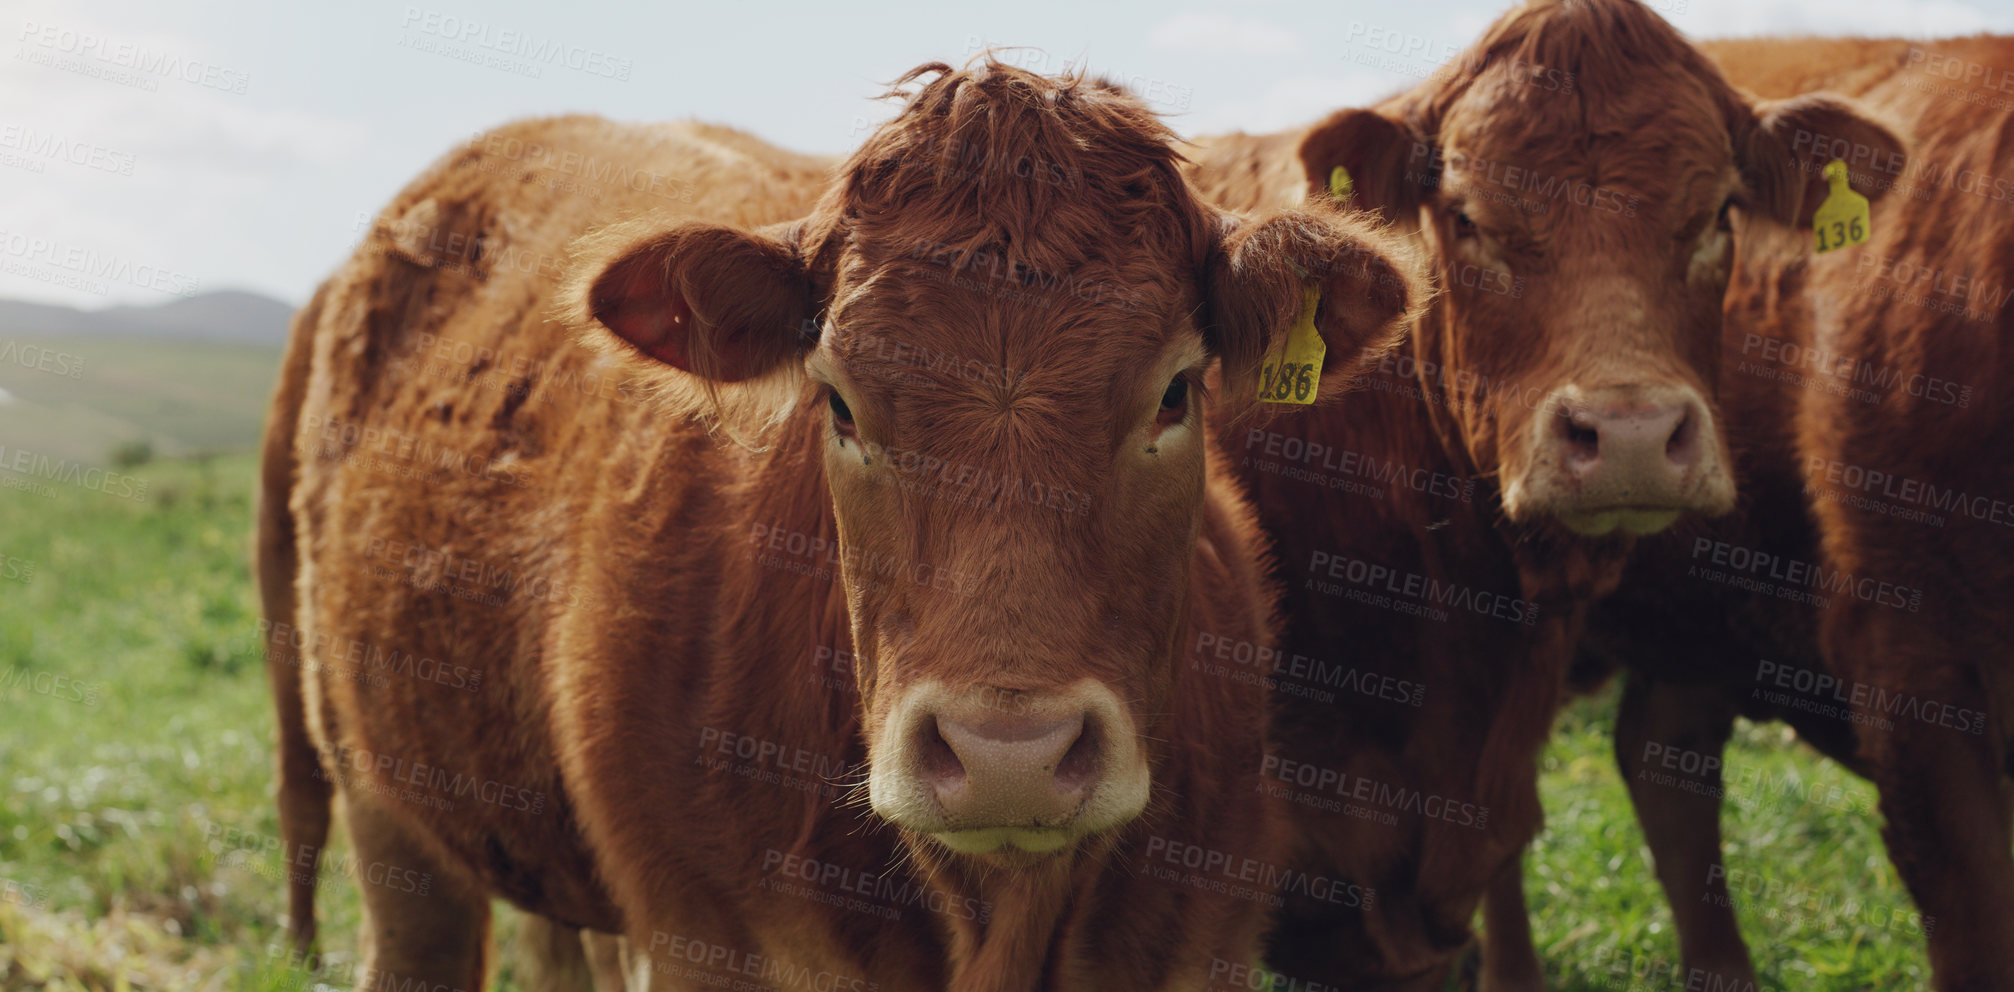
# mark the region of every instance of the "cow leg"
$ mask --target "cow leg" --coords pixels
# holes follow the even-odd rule
[[[1535,992],[1544,988],[1542,969],[1532,936],[1523,886],[1522,852],[1501,870],[1485,892],[1481,992]]]
[[[1721,775],[1717,764],[1685,777],[1682,784],[1652,780],[1664,770],[1646,765],[1644,755],[1675,747],[1718,760],[1733,730],[1736,711],[1717,686],[1678,686],[1633,674],[1626,683],[1616,719],[1615,742],[1618,763],[1673,914],[1686,974],[1701,976],[1707,987],[1758,988],[1721,867]]]
[[[316,935],[315,899],[319,860],[327,840],[332,818],[333,791],[307,732],[298,655],[268,661],[268,674],[276,704],[278,801],[281,837],[288,877],[288,927],[295,951],[304,956],[313,954]],[[269,651],[293,653],[290,648],[269,647]]]
[[[2005,730],[1988,724],[1982,734],[1936,722],[1951,706],[1977,713],[1989,695],[1969,659],[1982,656],[1943,641],[1940,633],[1966,630],[1960,619],[1881,614],[1872,607],[1861,618],[1864,638],[1827,637],[1838,658],[1837,669],[1860,685],[1905,687],[1898,698],[1891,689],[1860,701],[1862,754],[1878,787],[1889,856],[1922,913],[1936,987],[1944,992],[2014,989],[2014,837],[2001,757]]]
[[[593,979],[594,992],[647,992],[649,985],[649,956],[633,952],[627,938],[591,930],[581,930],[580,935]]]
[[[531,992],[599,992],[585,939],[588,933],[534,913],[526,913],[521,917],[513,956],[520,970],[517,984]]]
[[[359,992],[377,992],[414,985],[466,992],[480,992],[483,987],[490,911],[487,895],[457,867],[440,860],[411,830],[356,789],[345,789],[344,818],[359,867],[380,864],[415,870],[431,876],[425,892],[406,892],[397,886],[377,885],[358,879],[364,905]]]

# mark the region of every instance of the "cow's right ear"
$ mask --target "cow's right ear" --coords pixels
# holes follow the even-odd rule
[[[816,335],[806,332],[813,309],[813,288],[789,227],[759,234],[717,225],[695,223],[641,233],[610,232],[585,248],[576,273],[572,304],[577,318],[590,318],[642,353],[711,383],[737,383],[761,378],[797,362],[816,343]]]
[[[1347,109],[1335,112],[1311,128],[1299,148],[1311,199],[1330,196],[1331,180],[1337,166],[1346,169],[1352,188],[1345,205],[1378,213],[1384,220],[1408,226],[1416,223],[1419,206],[1434,181],[1437,162],[1430,143],[1418,138],[1405,124],[1368,109]]]

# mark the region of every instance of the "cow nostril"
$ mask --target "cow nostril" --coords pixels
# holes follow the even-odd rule
[[[916,759],[918,772],[925,780],[936,784],[940,787],[952,787],[962,782],[967,773],[955,750],[942,736],[935,718],[930,718],[919,728]]]
[[[1583,427],[1569,423],[1566,432],[1567,439],[1574,449],[1575,453],[1590,457],[1597,455],[1599,446],[1599,432],[1591,427]]]
[[[1055,773],[1055,781],[1058,789],[1065,794],[1077,791],[1095,780],[1100,770],[1100,730],[1097,723],[1087,720],[1084,729],[1058,763]]]
[[[1696,459],[1698,451],[1697,437],[1699,433],[1693,412],[1689,407],[1682,415],[1666,444],[1666,455],[1672,461],[1681,465],[1689,464]]]
[[[1597,419],[1587,411],[1563,407],[1559,412],[1559,426],[1556,437],[1564,443],[1565,453],[1573,462],[1591,462],[1599,457],[1600,437]]]

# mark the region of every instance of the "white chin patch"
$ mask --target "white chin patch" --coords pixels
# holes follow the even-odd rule
[[[987,854],[1008,846],[1030,853],[1045,854],[1059,850],[1072,842],[1074,836],[1063,830],[1043,828],[1001,827],[941,832],[930,835],[954,851],[963,854]]]
[[[1566,527],[1578,534],[1591,537],[1608,535],[1619,530],[1637,536],[1653,534],[1666,529],[1679,517],[1681,511],[1660,509],[1620,508],[1585,513],[1563,513],[1558,517]]]

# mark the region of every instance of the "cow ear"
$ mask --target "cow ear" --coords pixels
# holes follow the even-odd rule
[[[1756,120],[1741,155],[1742,178],[1757,214],[1796,228],[1808,228],[1830,190],[1823,168],[1836,158],[1847,162],[1853,189],[1873,202],[1901,177],[1907,154],[1905,142],[1889,127],[1849,100],[1823,93],[1759,103],[1755,109]]]
[[[1284,210],[1244,220],[1225,214],[1220,221],[1224,231],[1209,260],[1208,341],[1221,360],[1223,388],[1234,410],[1256,400],[1262,367],[1299,324],[1309,290],[1319,290],[1313,322],[1326,351],[1313,392],[1316,400],[1337,396],[1397,346],[1429,291],[1422,265],[1410,243],[1363,216],[1320,206]]]
[[[775,230],[780,237],[697,223],[626,236],[617,234],[588,249],[578,271],[574,307],[643,354],[712,383],[736,383],[760,378],[799,362],[817,337],[804,331],[813,312],[811,283],[788,228]]]
[[[1384,220],[1410,226],[1416,222],[1418,209],[1434,179],[1433,167],[1438,163],[1429,143],[1419,140],[1404,124],[1369,109],[1347,109],[1335,112],[1311,128],[1301,143],[1300,154],[1311,199],[1329,198],[1336,167],[1345,169],[1351,188],[1345,204],[1376,213]]]

